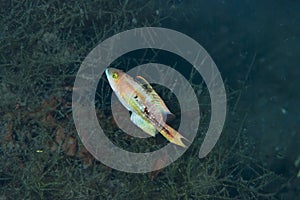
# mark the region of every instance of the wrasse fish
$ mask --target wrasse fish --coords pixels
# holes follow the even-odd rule
[[[170,115],[174,116],[169,110],[163,101],[148,82],[141,76],[136,76],[137,80],[135,80],[130,76],[121,70],[113,68],[107,68],[105,72],[108,80],[111,87],[115,93],[119,100],[126,109],[131,112],[130,120],[137,126],[143,130],[143,131],[152,136],[156,135],[157,131],[163,135],[167,140],[173,143],[182,147],[187,147],[182,141],[183,139],[189,141],[179,133],[170,126],[166,124],[165,120],[169,114]]]

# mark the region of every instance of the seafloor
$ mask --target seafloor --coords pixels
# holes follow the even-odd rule
[[[300,1],[252,1],[248,0],[236,1],[216,0],[212,1],[190,0],[113,1],[109,0],[73,1],[13,1],[0,2],[0,132],[0,199],[177,199],[300,199],[300,125],[299,104],[300,46]],[[120,59],[113,64],[125,70],[149,61],[164,62],[184,73],[198,95],[202,114],[198,135],[184,155],[164,169],[142,174],[131,174],[115,170],[94,159],[83,145],[77,134],[72,117],[72,94],[75,76],[83,60],[94,47],[106,38],[125,30],[147,26],[165,27],[179,31],[191,37],[202,45],[214,60],[220,71],[226,87],[228,112],[225,125],[220,140],[207,157],[199,160],[198,151],[203,139],[203,135],[209,124],[210,108],[208,92],[200,77],[183,70],[181,61],[160,52],[146,54],[136,53]],[[162,137],[152,138],[142,143],[119,130],[111,116],[110,105],[111,91],[104,76],[99,83],[99,89],[95,98],[97,115],[100,123],[106,131],[107,136],[117,145],[133,151],[155,149],[167,143]],[[181,114],[175,98],[161,87],[155,88],[176,116]],[[176,129],[178,120],[174,120],[173,124]]]

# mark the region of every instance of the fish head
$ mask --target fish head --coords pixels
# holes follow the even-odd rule
[[[124,75],[125,73],[121,70],[113,68],[107,68],[105,71],[106,75],[110,85],[111,86],[113,90],[115,90],[120,81]]]

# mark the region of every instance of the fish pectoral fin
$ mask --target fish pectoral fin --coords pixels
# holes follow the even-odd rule
[[[132,113],[131,116],[130,120],[137,126],[143,130],[145,132],[150,135],[154,137],[156,134],[157,133],[156,130],[155,126],[153,125],[149,122],[145,120],[140,116],[135,113]]]

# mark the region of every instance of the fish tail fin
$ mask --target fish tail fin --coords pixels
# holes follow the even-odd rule
[[[187,147],[183,142],[183,140],[185,140],[189,142],[191,142],[183,136],[178,132],[171,127],[166,124],[164,129],[160,130],[160,132],[166,139],[172,143],[173,143],[182,147],[187,148]]]

